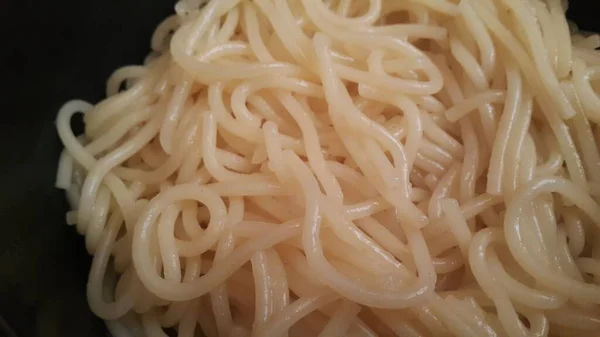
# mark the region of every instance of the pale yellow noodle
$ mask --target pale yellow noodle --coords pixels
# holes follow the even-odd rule
[[[114,336],[243,337],[345,336],[470,337],[593,336],[600,328],[600,83],[600,36],[581,32],[565,19],[566,1],[553,0],[328,0],[181,0],[151,36],[151,51],[142,64],[118,68],[106,81],[107,98],[94,106],[82,101],[69,101],[59,111],[55,125],[65,149],[57,162],[56,187],[64,190],[70,207],[65,220],[84,236],[87,252],[93,256],[87,288],[89,306]],[[70,121],[77,112],[84,115],[84,134],[74,135]]]

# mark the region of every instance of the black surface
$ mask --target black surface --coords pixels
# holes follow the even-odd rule
[[[125,64],[139,63],[148,51],[151,32],[161,19],[173,11],[174,0],[110,0],[100,1],[66,0],[58,1],[0,0],[0,160],[4,161],[0,167],[0,314],[8,324],[0,318],[0,332],[9,326],[21,337],[106,336],[104,325],[89,312],[85,298],[85,286],[89,265],[89,258],[85,252],[82,240],[73,229],[66,226],[64,220],[65,204],[63,194],[53,187],[58,155],[61,147],[55,132],[53,120],[60,105],[69,99],[78,97],[95,103],[103,97],[106,79],[113,70]],[[570,16],[576,20],[584,30],[599,31],[597,1],[576,0],[571,2]]]
[[[19,337],[88,337],[105,336],[104,325],[89,312],[85,297],[85,287],[90,261],[81,239],[74,229],[65,225],[64,214],[66,207],[63,193],[53,188],[57,159],[61,147],[54,128],[54,119],[61,104],[70,99],[77,98],[95,102],[104,97],[106,78],[119,66],[139,63],[149,51],[151,34],[155,26],[173,11],[174,0],[109,0],[99,1],[65,0],[58,1],[0,0],[0,161],[0,229],[0,313]]]

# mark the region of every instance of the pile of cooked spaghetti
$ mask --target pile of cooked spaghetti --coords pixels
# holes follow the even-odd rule
[[[65,189],[72,208],[66,219],[83,235],[93,260],[88,283],[88,301],[93,312],[105,320],[113,336],[342,336],[566,336],[589,336],[600,331],[600,56],[600,36],[580,32],[564,18],[567,4],[558,0],[215,0],[182,0],[175,8],[176,13],[160,24],[152,38],[152,51],[142,65],[126,66],[114,72],[107,85],[107,99],[95,105],[76,100],[65,104],[58,114],[57,127],[65,147],[58,170],[57,187]],[[75,136],[69,122],[75,113],[84,114],[85,134]]]

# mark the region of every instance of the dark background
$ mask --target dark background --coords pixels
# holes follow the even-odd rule
[[[123,65],[139,63],[149,50],[149,40],[154,27],[173,10],[174,0],[107,0],[101,1],[65,0],[60,1],[0,0],[0,275],[0,335],[26,337],[60,337],[106,336],[104,325],[89,312],[85,297],[85,285],[90,261],[83,246],[83,242],[74,229],[66,226],[64,220],[66,206],[63,193],[53,188],[58,155],[61,148],[54,127],[54,119],[61,104],[70,99],[79,98],[92,102],[100,101],[105,91],[105,81],[112,71]],[[600,31],[597,0],[572,0],[569,15],[585,30]]]

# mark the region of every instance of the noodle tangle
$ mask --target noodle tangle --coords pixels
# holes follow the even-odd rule
[[[137,336],[221,337],[342,336],[499,336],[591,336],[600,330],[600,56],[600,36],[579,31],[565,19],[566,1],[552,0],[181,0],[151,36],[152,51],[142,64],[121,67],[107,80],[107,99],[95,105],[77,100],[64,104],[55,122],[64,148],[55,185],[65,191],[71,207],[65,218],[85,239],[87,250],[93,257],[87,292],[90,309],[104,320],[114,337]],[[71,128],[71,118],[79,113],[84,115],[85,132],[77,136]]]

